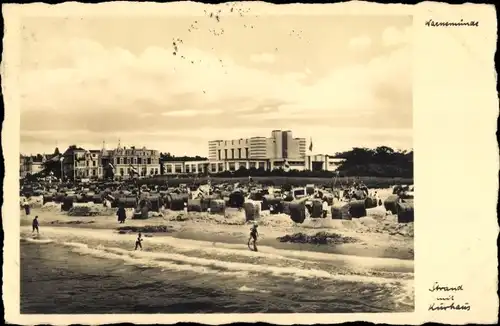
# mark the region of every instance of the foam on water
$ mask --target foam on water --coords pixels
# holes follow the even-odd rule
[[[135,235],[116,235],[107,230],[97,230],[62,228],[44,228],[44,232],[50,234],[55,239],[63,240],[63,244],[72,248],[75,253],[108,259],[119,259],[126,263],[143,267],[156,267],[170,270],[205,274],[236,273],[268,274],[278,277],[289,277],[306,279],[317,278],[348,282],[384,284],[390,282],[404,283],[409,281],[362,275],[345,275],[320,269],[295,267],[291,266],[276,266],[277,260],[287,259],[286,255],[304,259],[318,258],[334,262],[336,260],[351,261],[358,264],[364,260],[371,262],[371,258],[360,257],[326,254],[322,253],[282,250],[268,247],[260,248],[264,253],[249,252],[245,245],[229,245],[241,250],[213,247],[207,247],[213,243],[205,241],[186,240],[168,237],[148,238],[148,242],[166,245],[170,245],[169,252],[133,251],[109,245],[105,246],[100,244],[93,248],[86,244],[85,240],[91,239],[129,246],[135,240]],[[185,254],[189,250],[194,250],[210,252],[214,252],[219,255],[236,255],[250,257],[257,255],[266,258],[265,263],[254,264],[243,262],[228,261],[221,259],[213,259],[190,256]],[[374,259],[384,264],[399,262],[398,260]],[[45,243],[51,243],[53,239],[44,239]],[[229,244],[219,244],[223,246]],[[372,261],[371,265],[375,265]]]
[[[267,246],[259,246],[259,252],[249,251],[246,244],[235,244],[175,238],[171,237],[154,237],[147,238],[147,242],[161,246],[168,246],[177,252],[186,253],[192,251],[196,251],[217,256],[244,256],[250,258],[265,258],[270,260],[305,261],[320,261],[334,264],[336,262],[350,265],[365,269],[369,269],[396,270],[400,272],[413,273],[413,261],[391,258],[383,258],[365,257],[327,253],[316,252],[301,250],[289,250],[279,249]],[[78,239],[80,243],[90,239],[98,241],[104,241],[124,243],[130,244],[135,242],[136,234],[128,234],[120,235],[108,230],[84,229],[58,227],[53,228],[47,227],[42,231],[50,237],[60,239]]]
[[[21,240],[22,241],[33,243],[44,244],[52,243],[55,241],[51,239],[41,239],[25,237],[22,237]]]
[[[238,291],[243,292],[255,292],[266,293],[270,293],[270,291],[264,290],[259,290],[255,288],[251,287],[246,287],[248,286],[244,285],[239,288],[238,287]]]

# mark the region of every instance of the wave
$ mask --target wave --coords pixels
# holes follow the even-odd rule
[[[239,286],[238,291],[243,292],[255,292],[266,293],[270,293],[270,291],[266,290],[259,290],[255,288],[251,287],[246,287],[248,286],[244,285],[240,287]]]
[[[121,260],[128,264],[144,267],[155,267],[168,270],[206,274],[229,275],[244,275],[253,274],[268,275],[276,277],[291,277],[295,279],[329,279],[335,281],[384,284],[389,282],[404,283],[413,280],[413,262],[395,259],[362,257],[304,251],[280,249],[265,246],[259,247],[259,252],[249,251],[246,245],[208,242],[167,237],[145,238],[145,251],[134,251],[135,235],[118,235],[107,230],[93,230],[66,228],[44,228],[44,231],[50,238],[40,240],[27,238],[30,242],[51,243],[55,239],[75,252],[82,255],[90,255],[100,258]],[[372,273],[379,270],[382,273]]]
[[[325,253],[302,250],[295,250],[279,249],[267,246],[259,246],[259,252],[249,251],[246,244],[234,244],[228,243],[186,239],[181,239],[170,237],[151,237],[146,240],[148,244],[154,245],[162,248],[163,251],[174,250],[178,252],[191,254],[196,251],[205,255],[211,255],[221,257],[237,256],[252,259],[256,258],[294,262],[313,261],[324,262],[334,264],[345,264],[358,267],[358,268],[407,273],[413,273],[414,267],[413,261],[393,258],[384,258],[364,257],[329,253]],[[83,242],[90,240],[101,242],[110,242],[122,245],[126,243],[131,244],[135,243],[136,234],[128,234],[118,235],[108,230],[82,229],[58,227],[59,228],[45,228],[44,232],[55,238],[64,238],[79,239]]]
[[[42,244],[47,244],[52,243],[55,241],[52,239],[39,239],[26,237],[22,237],[19,239],[23,242],[35,243]]]

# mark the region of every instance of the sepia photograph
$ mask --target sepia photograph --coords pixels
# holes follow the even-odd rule
[[[234,2],[215,5],[198,4],[190,14],[180,15],[30,15],[20,19],[18,92],[20,119],[19,186],[20,252],[20,314],[365,313],[414,312],[414,193],[412,69],[413,19],[411,15],[256,14],[247,4]]]

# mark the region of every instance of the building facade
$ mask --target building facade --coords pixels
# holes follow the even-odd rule
[[[227,140],[219,140],[209,141],[208,145],[210,161],[242,160],[263,160],[276,159],[280,160],[291,159],[303,159],[306,154],[306,138],[294,138],[291,131],[273,130],[270,138],[262,137],[256,137]]]
[[[142,176],[148,176],[160,174],[160,154],[158,151],[144,148],[138,149],[134,147],[129,148],[123,147],[109,150],[105,149],[97,150],[87,150],[80,147],[70,146],[62,156],[63,158],[61,165],[63,172],[63,177],[67,179],[79,179],[83,178],[98,179],[102,179],[106,175],[105,171],[111,166],[114,172],[115,177],[119,176],[125,179],[132,176],[132,171],[137,171],[137,175]]]
[[[42,172],[44,169],[44,165],[47,160],[50,159],[50,155],[44,154],[26,156],[21,154],[20,157],[20,177],[23,178],[27,176],[28,174],[33,175]]]
[[[317,155],[310,155],[306,156],[305,161],[305,169],[312,171],[336,171],[340,165],[345,159],[339,158],[335,158],[332,156],[321,154]]]
[[[114,174],[123,178],[128,178],[132,176],[132,172],[136,171],[137,175],[144,177],[147,176],[160,175],[160,155],[159,151],[145,148],[138,148],[132,147],[128,148],[124,147],[120,147],[112,150],[103,150],[104,155],[103,156],[104,160],[112,164],[114,168]]]
[[[86,174],[87,172],[87,158],[88,160],[87,150],[80,147],[74,146],[70,146],[62,155],[62,173],[63,179],[70,179],[85,178],[90,177]]]

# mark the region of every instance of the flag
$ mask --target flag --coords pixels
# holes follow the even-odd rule
[[[285,160],[284,165],[284,169],[285,171],[289,171],[290,167],[290,165],[287,160]]]
[[[130,164],[129,166],[132,173],[132,174],[136,174],[138,175],[139,173],[136,168],[132,165]]]
[[[115,170],[115,168],[113,164],[112,163],[108,163],[108,165],[114,172]]]
[[[312,137],[310,141],[309,151],[312,151],[313,147]]]

